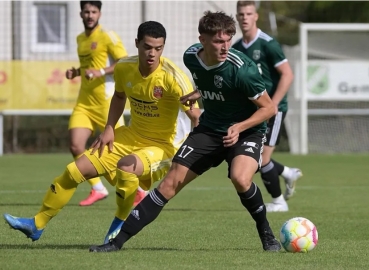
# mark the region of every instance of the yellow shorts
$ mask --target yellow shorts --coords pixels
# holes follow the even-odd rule
[[[69,120],[69,125],[68,129],[81,128],[86,128],[92,131],[100,130],[98,131],[102,132],[105,128],[106,124],[109,110],[109,106],[97,109],[87,109],[77,104],[74,108]],[[118,120],[116,127],[117,128],[124,125],[123,116]]]
[[[100,176],[104,176],[111,185],[115,186],[115,177],[117,164],[120,159],[128,155],[133,154],[139,157],[143,164],[143,174],[139,178],[141,188],[148,191],[153,183],[162,179],[167,173],[171,165],[172,159],[177,150],[176,148],[169,144],[163,144],[152,141],[142,137],[134,132],[130,127],[123,126],[115,129],[115,138],[113,151],[110,154],[106,146],[100,159],[98,156],[98,151],[96,151],[94,155],[91,155],[91,150],[86,150],[85,154],[94,166]]]

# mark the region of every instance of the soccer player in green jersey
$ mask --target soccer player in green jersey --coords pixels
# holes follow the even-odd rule
[[[279,142],[281,126],[288,110],[287,95],[288,90],[293,80],[293,73],[279,43],[274,39],[259,29],[256,24],[258,17],[254,1],[237,1],[237,19],[243,35],[243,37],[234,44],[233,48],[237,49],[245,54],[255,62],[266,85],[266,89],[278,111],[276,115],[269,119],[267,124],[266,139],[264,150],[262,154],[262,166],[260,170],[261,176],[268,192],[272,197],[272,203],[266,204],[268,212],[283,212],[288,211],[288,206],[286,201],[293,195],[295,188],[296,180],[302,176],[301,170],[296,168],[290,168],[279,163],[271,159],[272,153]],[[285,179],[286,188],[284,196],[282,194],[279,179],[279,174]]]
[[[190,106],[201,97],[203,101],[204,111],[200,118],[200,123],[189,135],[175,155],[173,159],[171,168],[158,187],[153,190],[136,206],[123,224],[118,235],[107,244],[91,247],[90,252],[105,252],[118,251],[131,237],[135,235],[158,216],[165,205],[189,183],[212,167],[216,167],[224,161],[228,162],[228,175],[236,190],[238,196],[242,204],[254,220],[264,251],[278,251],[281,247],[279,243],[275,238],[266,217],[266,210],[260,190],[252,180],[253,176],[260,166],[266,128],[266,120],[272,117],[276,111],[274,105],[265,89],[265,85],[255,63],[244,54],[231,48],[232,38],[236,31],[236,23],[234,19],[222,12],[208,12],[200,19],[198,28],[200,44],[194,44],[185,51],[183,59],[184,63],[191,73],[197,90],[182,97],[181,102]]]

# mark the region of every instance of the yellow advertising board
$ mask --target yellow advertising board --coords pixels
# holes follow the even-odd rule
[[[70,80],[66,79],[65,75],[65,71],[73,66],[78,67],[79,63],[68,61],[63,62],[49,61],[4,61],[0,63],[0,110],[32,110],[73,109],[76,102],[80,86],[80,77]]]

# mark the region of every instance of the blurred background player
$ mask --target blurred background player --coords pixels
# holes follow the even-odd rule
[[[116,197],[117,209],[112,223],[105,238],[105,242],[118,233],[122,225],[130,212],[139,186],[145,190],[149,190],[153,182],[160,180],[164,177],[170,167],[172,158],[178,149],[178,145],[185,139],[176,136],[178,124],[177,123],[179,110],[183,111],[191,120],[195,127],[198,123],[201,112],[197,104],[191,109],[180,103],[180,97],[193,91],[193,86],[185,73],[169,60],[161,56],[164,48],[166,37],[165,28],[158,22],[149,21],[139,25],[136,42],[139,55],[121,59],[114,69],[115,91],[111,101],[106,127],[103,133],[92,144],[92,150],[86,150],[82,156],[68,165],[62,174],[54,179],[44,198],[40,211],[32,218],[19,218],[4,213],[4,219],[14,229],[19,230],[34,241],[39,239],[47,225],[71,199],[80,183],[97,176],[104,176],[110,184],[116,187]],[[129,126],[124,126],[114,129],[124,110],[127,98],[129,99],[131,107],[131,120]]]
[[[114,80],[112,74],[116,63],[119,59],[127,56],[127,53],[119,37],[114,32],[104,30],[99,23],[102,5],[101,1],[80,1],[81,10],[80,15],[84,25],[85,31],[77,36],[78,52],[80,67],[76,69],[72,68],[66,71],[66,75],[67,79],[72,79],[77,76],[81,76],[81,86],[77,102],[69,121],[70,146],[70,150],[75,159],[76,159],[84,153],[87,141],[96,130],[103,131],[107,120],[110,101],[114,90]],[[88,180],[92,188],[88,197],[84,200],[80,202],[80,206],[87,206],[107,197],[109,193],[101,181],[99,177]],[[123,125],[123,117],[117,122],[117,127]]]
[[[257,26],[258,15],[254,1],[237,1],[237,19],[243,35],[244,36],[233,45],[234,48],[244,53],[256,63],[265,82],[267,91],[276,107],[277,114],[270,119],[267,124],[266,141],[262,155],[262,166],[260,170],[261,176],[268,192],[272,197],[272,203],[266,204],[268,212],[288,211],[288,206],[286,201],[293,195],[295,188],[296,180],[302,176],[301,170],[294,168],[290,168],[270,159],[275,147],[279,143],[281,127],[284,119],[288,110],[287,95],[288,90],[293,80],[293,73],[279,43],[274,39],[260,30]],[[279,174],[284,178],[286,186],[286,190],[283,197],[279,180]]]

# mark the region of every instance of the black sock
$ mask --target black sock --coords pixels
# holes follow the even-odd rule
[[[261,167],[260,171],[263,182],[268,192],[272,197],[272,198],[276,198],[280,197],[282,193],[279,181],[279,176],[277,170],[274,165],[274,164],[271,160],[269,163],[264,166]]]
[[[150,192],[132,211],[124,223],[118,235],[114,238],[113,242],[117,247],[122,248],[123,244],[140,231],[147,225],[156,219],[165,205],[168,201],[156,188]]]
[[[276,169],[278,173],[278,175],[281,175],[283,173],[284,169],[284,165],[283,165],[272,159],[270,160],[273,162],[274,166]]]
[[[255,221],[258,229],[268,227],[269,225],[268,221],[266,217],[266,210],[261,193],[259,189],[255,183],[252,183],[250,189],[243,193],[237,193],[240,198],[241,202],[251,215],[252,217]]]

